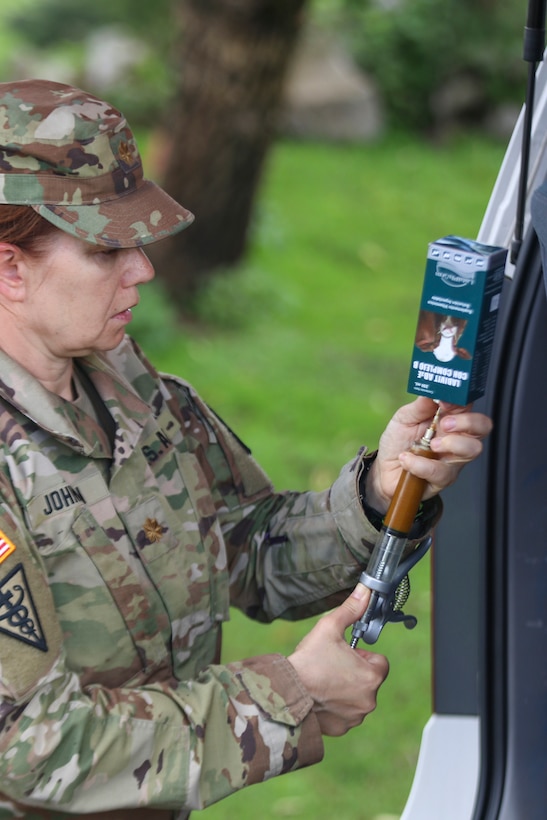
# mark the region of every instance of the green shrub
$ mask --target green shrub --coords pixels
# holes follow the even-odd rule
[[[478,124],[501,102],[521,102],[524,97],[526,68],[522,56],[523,33],[525,21],[525,8],[520,0],[505,0],[497,3],[466,0],[368,0],[341,0],[337,3],[318,2],[317,11],[321,18],[335,15],[339,30],[343,32],[360,66],[375,79],[383,99],[391,126],[422,132],[430,130],[436,122],[435,97],[446,84],[461,78],[475,88],[475,104],[462,113]]]

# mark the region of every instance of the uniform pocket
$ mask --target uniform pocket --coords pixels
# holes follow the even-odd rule
[[[143,669],[143,654],[137,648],[131,627],[131,614],[142,594],[138,578],[132,573],[106,533],[87,509],[82,508],[71,523],[70,538],[66,536],[60,544],[42,554],[62,631],[68,666],[81,677],[83,683],[92,682],[110,686],[119,686]]]
[[[174,651],[188,651],[198,637],[211,629],[216,622],[226,619],[228,611],[226,576],[219,577],[225,569],[225,562],[217,569],[219,549],[224,549],[216,534],[216,516],[207,514],[205,522],[196,509],[196,500],[191,487],[185,488],[183,505],[175,511],[162,496],[153,496],[123,515],[124,522],[150,580],[158,591],[172,624],[172,638]]]

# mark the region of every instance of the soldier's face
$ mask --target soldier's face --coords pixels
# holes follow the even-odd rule
[[[138,286],[152,279],[154,275],[153,267],[141,248],[111,249],[89,244],[60,231],[45,241],[46,253],[30,261],[26,279],[25,319],[29,329],[43,344],[48,352],[57,357],[68,357],[85,355],[94,350],[110,350],[119,344],[131,319],[131,309],[139,303]]]

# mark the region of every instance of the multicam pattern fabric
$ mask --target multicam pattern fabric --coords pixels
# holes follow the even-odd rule
[[[36,211],[57,227],[86,242],[113,247],[129,247],[145,245],[182,230],[193,221],[193,215],[152,182],[143,178],[142,163],[134,137],[123,114],[107,103],[82,90],[45,80],[25,80],[0,84],[0,203],[32,205]]]
[[[223,665],[218,654],[220,630],[233,605],[260,621],[309,616],[337,604],[355,583],[377,533],[364,517],[356,487],[363,455],[345,467],[330,490],[320,493],[274,493],[268,479],[245,448],[184,381],[158,375],[128,338],[115,351],[78,360],[80,371],[88,375],[116,423],[116,436],[111,442],[96,420],[75,405],[49,393],[4,354],[0,353],[0,529],[6,542],[15,546],[0,562],[0,818],[54,819],[77,815],[110,818],[181,818],[243,787],[318,761],[322,755],[322,743],[311,700],[284,656],[271,654]]]

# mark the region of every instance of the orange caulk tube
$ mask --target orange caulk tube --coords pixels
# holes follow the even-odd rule
[[[409,533],[419,508],[427,481],[403,470],[390,505],[384,519],[384,526],[405,534]],[[410,448],[409,452],[431,459],[436,459],[436,454],[430,449],[430,443],[435,434],[440,412],[439,408],[430,426],[420,441],[414,443]]]
[[[384,602],[388,596],[393,594],[393,581],[411,528],[419,508],[427,481],[417,477],[407,471],[403,471],[387,512],[375,546],[366,569],[361,575],[359,581],[372,590],[370,599],[367,609],[361,619],[353,625],[351,645],[355,649],[360,638],[369,643],[375,642],[385,620]],[[430,449],[430,443],[435,434],[440,412],[440,406],[430,425],[422,438],[410,447],[410,452],[428,458],[436,458],[436,454]],[[372,622],[383,619],[381,624]]]

